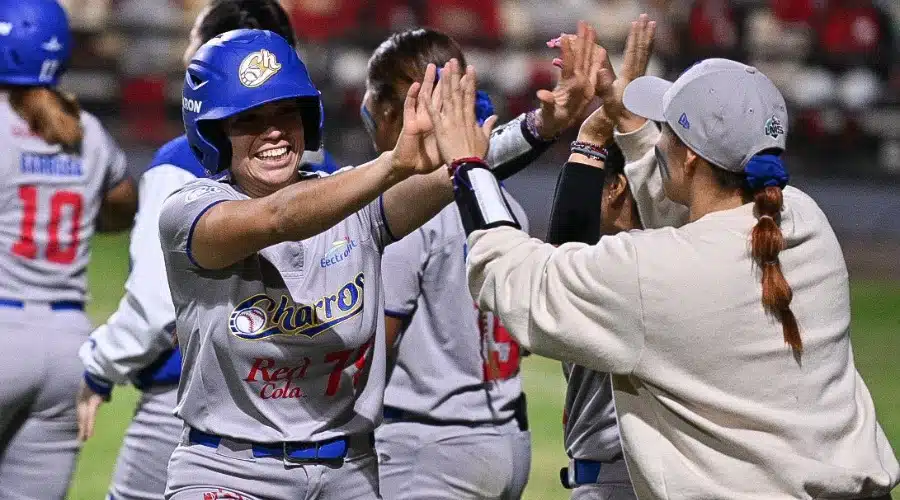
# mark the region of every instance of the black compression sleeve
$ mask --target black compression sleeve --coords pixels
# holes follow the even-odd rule
[[[454,191],[454,198],[460,213],[462,223],[467,236],[476,230],[492,228],[502,226],[510,226],[521,230],[521,227],[513,214],[498,182],[486,165],[482,163],[463,163],[456,170],[453,177]]]
[[[606,172],[603,169],[575,162],[568,162],[561,171],[556,187],[547,239],[548,243],[557,245],[569,242],[581,242],[589,244],[596,244],[600,237],[601,205],[602,190]]]

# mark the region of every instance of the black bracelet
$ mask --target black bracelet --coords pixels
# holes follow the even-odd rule
[[[573,141],[570,146],[571,152],[580,154],[597,161],[606,162],[608,157],[608,151],[605,147],[597,146],[596,144],[580,141]]]

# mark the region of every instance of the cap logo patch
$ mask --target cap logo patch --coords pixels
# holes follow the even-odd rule
[[[239,67],[239,78],[242,84],[249,88],[254,88],[262,85],[279,71],[282,66],[277,60],[274,54],[264,49],[252,53],[244,58]]]
[[[780,120],[777,117],[773,116],[765,123],[765,135],[770,137],[776,139],[781,135],[785,134],[783,126]]]
[[[678,122],[682,127],[686,129],[690,129],[690,123],[685,113],[682,113],[678,121]]]

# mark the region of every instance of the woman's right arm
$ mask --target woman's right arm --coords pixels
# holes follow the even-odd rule
[[[492,229],[475,231],[468,238],[467,270],[469,289],[479,309],[491,311],[499,318],[520,345],[529,351],[550,358],[575,363],[597,371],[626,374],[632,371],[640,358],[644,343],[643,308],[638,279],[637,258],[629,234],[602,238],[598,244],[591,246],[579,243],[568,243],[558,247],[540,241],[513,227],[497,227]]]
[[[386,152],[375,160],[337,175],[298,182],[265,197],[242,200],[231,199],[222,190],[217,197],[211,191],[195,220],[183,221],[190,224],[185,244],[191,261],[198,267],[209,269],[225,268],[267,247],[281,242],[302,240],[324,231],[376,199],[384,191],[405,178],[392,167],[392,152]],[[191,187],[174,197],[191,197]],[[165,221],[161,219],[161,228],[164,232]],[[170,234],[179,228],[170,228]]]

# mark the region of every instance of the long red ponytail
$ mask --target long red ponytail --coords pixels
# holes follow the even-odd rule
[[[779,225],[783,199],[782,189],[778,187],[766,187],[754,193],[754,202],[758,221],[751,234],[751,254],[762,273],[762,303],[767,312],[779,319],[782,324],[784,339],[795,351],[802,352],[803,346],[797,321],[790,307],[792,296],[792,290],[782,271],[779,256],[780,251],[784,249],[784,238]]]

